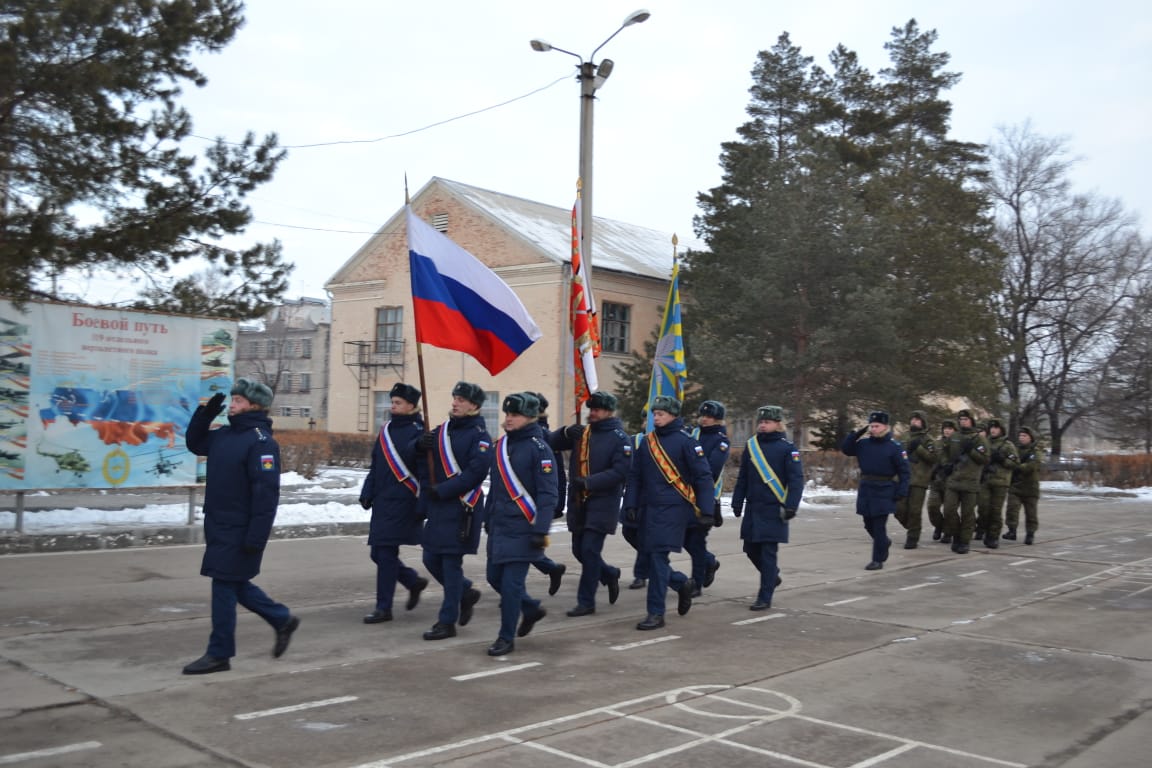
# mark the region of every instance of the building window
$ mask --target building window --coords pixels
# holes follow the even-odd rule
[[[303,339],[300,341],[301,357],[306,358],[311,358],[312,354],[312,339]]]
[[[300,373],[298,376],[298,393],[310,393],[310,373]]]
[[[499,425],[503,422],[501,408],[502,403],[498,391],[486,391],[486,396],[485,401],[480,410],[480,414],[484,419],[490,435],[503,432]]]
[[[310,418],[312,414],[312,409],[308,406],[303,406],[299,408],[299,413],[300,417],[305,418]]]
[[[392,356],[402,356],[403,342],[403,308],[398,306],[382,307],[376,310],[376,322],[375,351],[377,355]]]
[[[256,358],[260,357],[262,345],[261,345],[260,341],[250,341],[245,343],[245,357],[250,358]]]
[[[376,391],[374,394],[374,423],[377,429],[385,423],[390,417],[391,398],[389,391]]]
[[[293,374],[289,372],[285,372],[281,374],[279,388],[276,390],[280,393],[292,393]]]
[[[280,416],[285,417],[291,417],[293,414],[293,408],[291,407],[285,406],[280,408]]]
[[[265,357],[270,358],[276,358],[279,353],[279,341],[269,339],[266,343],[266,352]]]
[[[628,354],[630,350],[629,338],[630,334],[630,318],[631,310],[630,306],[606,302],[602,302],[600,311],[601,317],[601,339],[603,351],[616,354]]]

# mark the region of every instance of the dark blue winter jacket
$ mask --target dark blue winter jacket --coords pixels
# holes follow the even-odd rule
[[[483,520],[483,499],[482,494],[473,509],[468,535],[462,542],[460,535],[462,520],[468,513],[460,497],[480,487],[490,468],[492,441],[487,431],[483,417],[477,415],[450,418],[447,424],[449,438],[460,472],[454,476],[448,477],[438,444],[432,449],[434,474],[429,482],[422,483],[420,501],[426,520],[421,540],[424,550],[434,554],[474,554],[478,551],[479,541]],[[417,461],[426,461],[425,454],[421,451]],[[444,425],[435,428],[437,436]]]
[[[551,432],[546,438],[553,449],[570,451],[568,476],[571,484],[565,491],[569,493],[567,522],[569,530],[578,532],[586,528],[609,535],[615,533],[620,514],[620,502],[632,460],[632,439],[624,432],[620,419],[612,417],[585,425],[574,425]],[[580,471],[580,448],[586,431],[589,439],[589,468],[586,477]]]
[[[556,461],[552,449],[546,444],[542,428],[536,422],[509,433],[495,443],[491,454],[490,485],[485,507],[485,518],[488,528],[488,561],[497,564],[538,560],[544,556],[544,549],[537,544],[549,531],[558,494]],[[515,500],[500,469],[502,442],[504,440],[510,469],[509,480],[517,496],[517,481],[527,496],[519,500],[527,506],[530,497],[535,513],[534,521],[529,521],[525,509]]]
[[[647,552],[681,551],[687,526],[694,523],[698,518],[696,511],[667,480],[655,461],[646,439],[642,439],[634,455],[623,502],[624,509],[634,508],[640,512],[641,539]],[[683,420],[678,418],[655,430],[657,438],[684,482],[693,489],[699,515],[711,517],[714,511],[713,484],[711,471],[699,442],[683,430]]]
[[[385,430],[391,438],[391,443],[404,466],[418,485],[424,483],[428,475],[426,455],[417,451],[416,442],[423,430],[423,421],[419,414],[393,414],[377,436],[372,452],[370,469],[361,488],[360,499],[371,504],[371,516],[368,540],[368,545],[411,545],[419,543],[422,521],[417,494],[397,478],[384,452]]]
[[[186,445],[193,454],[207,457],[203,512],[206,549],[202,560],[201,575],[228,581],[247,581],[259,573],[264,549],[272,529],[279,501],[281,463],[279,448],[272,434],[272,423],[266,411],[249,411],[229,417],[229,426],[211,430],[212,415],[201,405],[193,415],[186,430]]]
[[[804,483],[800,454],[795,445],[787,439],[784,432],[756,433],[754,437],[766,460],[785,490],[783,505],[753,464],[749,446],[745,447],[731,501],[734,512],[740,510],[742,514],[741,538],[748,542],[778,542],[785,543],[789,541],[789,524],[782,519],[782,509],[797,509],[801,501]]]

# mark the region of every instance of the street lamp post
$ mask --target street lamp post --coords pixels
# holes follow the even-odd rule
[[[647,10],[641,9],[629,14],[618,29],[595,48],[587,60],[578,54],[555,46],[541,39],[530,40],[531,49],[540,52],[555,50],[578,58],[578,78],[581,88],[580,130],[579,139],[579,174],[581,182],[581,257],[585,266],[590,272],[592,263],[593,201],[593,110],[596,91],[601,87],[612,71],[615,63],[610,59],[604,59],[597,65],[594,60],[596,53],[626,27],[646,21],[651,15]]]

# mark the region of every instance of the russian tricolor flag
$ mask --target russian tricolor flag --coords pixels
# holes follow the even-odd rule
[[[437,347],[460,351],[471,355],[494,376],[505,369],[542,334],[515,293],[501,278],[468,252],[415,215],[408,206],[407,225],[416,340]]]

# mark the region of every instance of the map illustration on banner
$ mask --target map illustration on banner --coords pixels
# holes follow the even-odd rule
[[[194,410],[212,394],[231,391],[236,323],[223,320],[127,311],[68,304],[26,304],[22,310],[0,299],[0,489],[108,488],[189,485],[203,481],[202,463],[184,447],[184,432]]]

